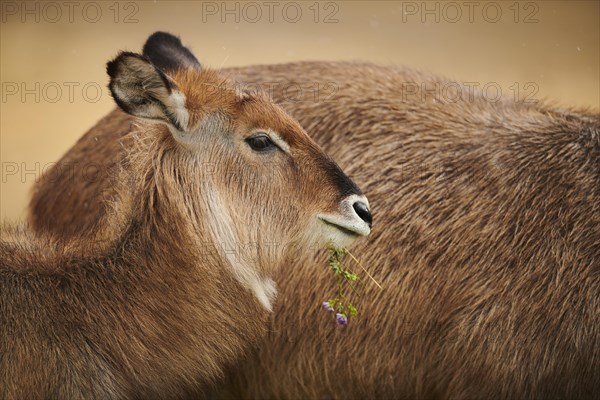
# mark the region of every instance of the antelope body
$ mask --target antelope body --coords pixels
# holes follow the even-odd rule
[[[272,316],[270,331],[253,356],[232,368],[222,396],[257,398],[595,398],[600,391],[600,120],[597,112],[502,100],[492,103],[479,94],[457,97],[430,96],[422,90],[435,85],[461,86],[444,79],[406,69],[359,63],[308,62],[228,69],[240,82],[268,84],[273,96],[366,190],[384,228],[374,233],[369,244],[352,249],[384,288],[383,292],[367,282],[361,295],[360,314],[347,329],[339,330],[318,304],[334,289],[331,274],[324,268],[325,260],[297,258],[279,279],[279,296]],[[97,193],[109,194],[111,189],[98,184],[88,188],[79,177],[66,176],[57,168],[37,185],[31,205],[31,221],[39,230],[76,235],[94,224],[103,213]],[[111,127],[122,127],[128,118],[117,110],[91,129],[61,162],[83,162],[90,158],[109,172],[121,157],[118,150],[121,133]],[[289,87],[306,83],[333,84],[335,92],[319,99],[309,89],[290,97]],[[72,193],[68,208],[51,201],[60,192]],[[102,138],[103,152],[96,156],[88,150],[95,138]],[[67,215],[76,212],[74,224]]]
[[[202,69],[196,59],[169,34],[157,33],[149,38],[143,55],[124,52],[108,64],[111,93],[120,107],[133,116],[121,130],[123,156],[103,183],[111,188],[110,199],[106,199],[103,215],[88,233],[68,238],[29,232],[23,228],[4,228],[0,245],[0,399],[93,398],[183,398],[202,394],[215,379],[264,335],[276,288],[271,276],[292,252],[285,245],[295,243],[294,249],[331,244],[342,245],[370,232],[370,216],[366,210],[360,217],[354,209],[368,210],[366,200],[354,183],[309,138],[302,128],[264,95],[240,93],[215,71]],[[239,257],[234,246],[253,244],[253,257]],[[267,252],[266,244],[279,245],[279,250]]]

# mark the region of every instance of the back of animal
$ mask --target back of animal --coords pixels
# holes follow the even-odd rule
[[[240,82],[268,84],[273,97],[305,127],[321,145],[368,194],[378,222],[369,242],[352,249],[372,275],[382,283],[383,291],[364,281],[359,315],[346,329],[337,328],[319,306],[336,285],[323,259],[299,260],[290,268],[280,277],[280,296],[275,306],[270,335],[246,362],[233,370],[226,391],[238,398],[593,398],[600,390],[600,188],[600,119],[597,113],[502,100],[493,102],[453,84],[452,96],[430,95],[423,89],[449,81],[409,70],[354,63],[300,63],[230,69]],[[80,178],[60,178],[38,182],[31,205],[31,221],[40,229],[74,234],[90,227],[101,212],[99,196],[92,199]],[[117,112],[88,132],[63,160],[93,160],[109,170],[118,154],[118,131],[106,129],[118,118],[128,121]],[[99,135],[112,137],[111,157],[96,157],[85,148]],[[58,190],[71,192],[70,209],[50,201]],[[111,189],[93,187],[96,194]],[[317,94],[311,87],[327,88]]]

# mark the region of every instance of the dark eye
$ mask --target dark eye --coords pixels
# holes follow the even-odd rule
[[[261,152],[270,150],[276,147],[268,136],[264,135],[258,135],[245,139],[246,143],[255,151]]]

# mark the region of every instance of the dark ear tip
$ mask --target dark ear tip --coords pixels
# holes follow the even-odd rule
[[[176,36],[166,32],[158,31],[149,36],[143,47],[142,54],[152,61],[152,63],[164,72],[170,71],[174,71],[179,69],[192,68],[199,70],[201,66],[199,62],[190,50],[183,45],[180,39]]]
[[[128,58],[136,58],[144,61],[151,64],[150,60],[146,57],[142,55],[135,53],[127,51],[121,51],[115,58],[107,63],[106,70],[109,76],[112,78],[116,75],[119,65],[120,65],[126,62]]]
[[[145,54],[151,48],[156,44],[168,44],[172,46],[179,47],[183,47],[180,38],[170,33],[161,31],[157,31],[148,37],[142,51]]]
[[[117,59],[114,59],[106,63],[106,71],[109,76],[109,77],[113,78],[115,75],[117,71],[117,63],[118,65]]]

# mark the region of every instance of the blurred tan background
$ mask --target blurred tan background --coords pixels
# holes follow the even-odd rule
[[[480,2],[454,2],[390,1],[294,2],[286,1],[226,2],[177,1],[119,2],[20,2],[2,1],[0,78],[2,85],[0,137],[2,170],[0,201],[1,219],[14,221],[23,218],[31,187],[41,172],[55,161],[89,128],[114,106],[106,87],[105,63],[121,49],[139,51],[148,35],[157,30],[165,30],[180,35],[184,43],[190,46],[204,65],[221,67],[302,60],[366,60],[382,64],[402,64],[441,74],[462,82],[497,83],[505,95],[513,96],[516,89],[537,99],[550,99],[561,105],[600,108],[600,9],[598,1]]]

